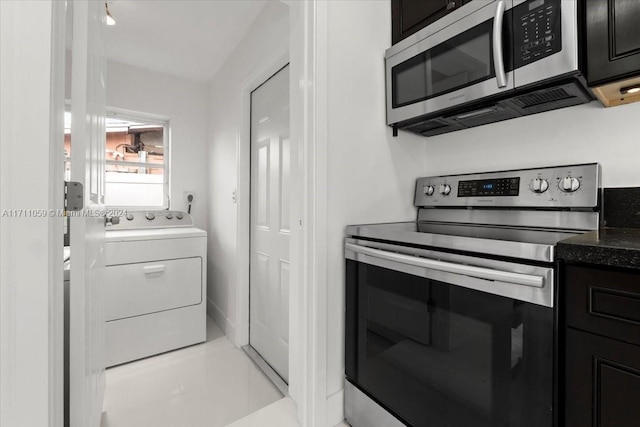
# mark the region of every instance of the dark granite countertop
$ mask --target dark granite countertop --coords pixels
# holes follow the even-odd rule
[[[567,262],[577,262],[616,267],[640,269],[640,228],[603,228],[602,229],[566,239],[556,244],[556,259],[563,260]]]

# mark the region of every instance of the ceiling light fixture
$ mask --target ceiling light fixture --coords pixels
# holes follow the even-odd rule
[[[625,87],[620,89],[620,93],[623,95],[636,93],[640,92],[640,84],[637,84],[637,85]]]
[[[116,21],[115,20],[111,14],[109,10],[108,3],[105,2],[106,16],[106,23],[108,26],[112,26],[116,25]]]

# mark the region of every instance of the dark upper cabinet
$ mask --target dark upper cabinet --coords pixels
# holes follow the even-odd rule
[[[587,67],[587,78],[589,86],[596,86],[606,83],[631,77],[640,74],[640,0],[583,0],[586,21],[585,32]]]
[[[564,271],[564,316],[566,324],[564,346],[564,411],[565,427],[636,427],[640,418],[640,332],[640,272],[568,265]]]
[[[392,43],[395,44],[428,25],[460,7],[472,0],[391,0],[392,26]]]

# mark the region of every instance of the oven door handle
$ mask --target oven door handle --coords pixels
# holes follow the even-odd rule
[[[428,269],[478,278],[538,288],[543,288],[545,278],[541,276],[537,276],[519,273],[508,272],[486,268],[447,262],[384,251],[350,243],[346,243],[345,248],[359,254],[369,255],[369,256],[395,262]]]

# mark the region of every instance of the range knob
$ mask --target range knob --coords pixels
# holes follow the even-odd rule
[[[549,185],[548,181],[545,179],[539,178],[537,178],[532,181],[531,188],[531,190],[535,193],[543,193],[548,190]]]
[[[173,214],[171,213],[167,213],[166,216],[167,219],[171,220],[173,218]]]
[[[580,187],[580,183],[579,179],[571,177],[572,176],[568,176],[560,180],[559,185],[560,190],[564,192],[571,193],[577,191]]]
[[[179,212],[179,213],[176,214],[176,218],[179,220],[182,220],[183,218],[183,214]]]
[[[423,187],[423,191],[426,196],[431,196],[434,194],[435,190],[434,186],[430,185],[426,185]]]
[[[446,184],[441,184],[439,190],[440,194],[445,196],[450,194],[451,190],[451,189],[450,185]]]
[[[147,220],[154,220],[155,218],[155,214],[151,212],[147,212],[145,216]]]
[[[134,219],[134,215],[130,213],[127,213],[126,215],[126,219],[129,221],[133,220]]]

